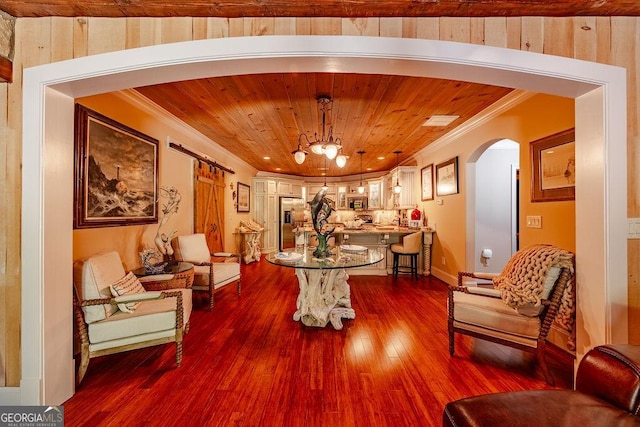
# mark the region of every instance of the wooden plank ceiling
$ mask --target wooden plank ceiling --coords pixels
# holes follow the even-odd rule
[[[197,17],[266,17],[270,16],[291,17],[338,16],[342,17],[403,16],[407,17],[420,16],[469,16],[474,17],[497,16],[640,16],[640,2],[636,0],[564,0],[560,1],[542,0],[336,0],[313,1],[303,0],[252,0],[240,1],[236,0],[218,1],[186,0],[175,1],[157,0],[1,0],[0,9],[16,17],[69,16],[140,17],[192,16]]]
[[[411,161],[411,156],[438,138],[509,93],[510,89],[459,82],[396,76],[338,74],[271,74],[267,75],[238,76],[180,82],[136,89],[143,95],[260,170],[307,176],[321,176],[324,172],[324,158],[310,153],[303,165],[296,165],[290,152],[296,148],[299,134],[321,132],[321,116],[316,99],[320,95],[330,95],[334,100],[327,118],[336,135],[343,140],[343,152],[350,158],[344,169],[338,169],[333,161],[329,162],[327,174],[331,176],[358,175],[361,171],[357,150],[366,150],[362,160],[363,170],[380,171],[392,168],[396,161],[395,150],[401,150],[400,163]],[[504,16],[640,16],[640,0],[553,1],[543,0],[353,0],[261,0],[204,2],[200,0],[167,1],[161,0],[1,0],[0,9],[15,17],[67,16],[140,17],[202,16],[213,17],[385,17],[442,16],[465,17]],[[459,115],[459,119],[444,128],[421,127],[422,123],[433,114]]]
[[[224,77],[187,81],[137,88],[138,92],[189,125],[260,170],[305,176],[321,176],[328,166],[327,176],[359,175],[360,169],[359,149],[366,151],[362,159],[363,172],[388,170],[394,167],[397,160],[401,163],[406,162],[417,152],[509,93],[512,89],[455,81],[400,76],[356,74],[310,73],[306,74],[271,74]],[[326,118],[326,131],[332,125],[334,136],[343,140],[343,153],[350,158],[342,170],[332,161],[325,162],[325,157],[309,153],[303,165],[298,165],[290,153],[297,148],[298,135],[305,133],[311,137],[322,132],[322,115],[316,98],[321,95],[329,95],[333,100]],[[459,115],[459,119],[444,127],[426,127],[421,125],[433,115]],[[392,153],[397,150],[403,151],[398,158]]]

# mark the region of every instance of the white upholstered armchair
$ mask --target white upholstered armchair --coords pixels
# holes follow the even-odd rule
[[[569,346],[573,345],[575,313],[574,255],[572,253],[550,245],[533,245],[516,252],[500,274],[487,274],[458,272],[458,286],[449,286],[448,312],[449,350],[453,356],[455,347],[454,333],[462,334],[498,343],[536,354],[536,358],[548,383],[553,384],[553,379],[546,365],[545,354],[546,341],[553,322],[557,322],[561,328],[566,330],[569,338]],[[469,279],[490,280],[492,287],[467,286],[464,281]]]
[[[74,265],[74,316],[80,339],[81,358],[77,376],[77,384],[81,382],[85,375],[90,359],[105,355],[172,342],[176,342],[176,365],[180,366],[182,358],[182,346],[183,330],[188,329],[192,301],[191,289],[173,289],[169,291],[161,291],[147,292],[133,273],[125,273],[118,252],[108,252],[77,261]]]
[[[214,306],[214,294],[215,290],[232,283],[237,282],[237,293],[240,294],[241,288],[241,274],[239,258],[237,257],[228,259],[223,262],[213,262],[211,254],[204,234],[198,233],[199,234],[185,235],[178,236],[174,241],[175,247],[175,255],[177,260],[187,262],[194,264],[194,281],[192,289],[195,291],[202,291],[207,293],[209,298],[209,310],[212,310]]]

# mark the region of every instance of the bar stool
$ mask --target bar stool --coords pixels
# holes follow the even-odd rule
[[[420,231],[404,236],[401,244],[399,243],[392,244],[390,249],[393,254],[393,274],[395,279],[397,279],[399,271],[408,272],[416,279],[418,278],[418,272],[417,268],[418,264],[418,254],[419,256],[422,240],[422,232]],[[410,256],[410,266],[399,266],[399,260],[400,256]]]

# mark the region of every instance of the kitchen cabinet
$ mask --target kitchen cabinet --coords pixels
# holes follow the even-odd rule
[[[318,192],[322,189],[323,185],[322,183],[311,183],[308,185],[309,191],[307,198],[308,201],[312,200]],[[328,188],[326,193],[328,197],[335,201],[337,196],[336,189],[336,184],[327,184]]]
[[[385,206],[386,209],[404,209],[413,208],[417,204],[419,191],[417,175],[417,168],[413,166],[400,166],[389,173],[385,179],[387,194]],[[397,182],[401,187],[400,193],[395,193],[393,189]]]
[[[369,209],[379,209],[383,208],[383,182],[382,178],[377,180],[368,181],[368,205]]]
[[[302,188],[303,186],[301,182],[289,181],[278,181],[278,194],[282,196],[287,196],[302,197]]]
[[[348,187],[347,185],[337,185],[336,204],[336,208],[337,210],[341,210],[348,209],[347,197]]]
[[[276,180],[263,178],[254,178],[252,184],[254,197],[253,201],[254,205],[253,207],[254,219],[256,222],[264,227],[263,242],[263,252],[271,252],[276,251],[277,247],[278,215],[278,203],[277,184]]]

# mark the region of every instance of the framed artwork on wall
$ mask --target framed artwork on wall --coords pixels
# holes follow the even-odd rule
[[[458,184],[458,156],[436,165],[436,195],[441,196],[455,194],[459,193]]]
[[[250,186],[239,182],[237,184],[237,212],[250,212]]]
[[[575,200],[575,129],[570,129],[530,142],[531,166],[531,202]]]
[[[423,201],[434,200],[433,183],[433,164],[430,164],[421,169],[421,200]]]
[[[158,141],[79,104],[75,106],[75,136],[74,229],[158,223]]]

